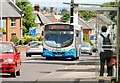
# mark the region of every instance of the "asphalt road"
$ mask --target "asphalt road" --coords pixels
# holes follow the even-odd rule
[[[57,59],[51,60],[47,60],[39,55],[34,56],[30,57],[25,57],[25,53],[22,53],[21,57],[22,61],[21,70],[21,75],[16,77],[17,78],[13,78],[9,76],[11,75],[5,74],[3,75],[2,80],[3,81],[34,81],[39,80],[39,79],[49,75],[53,72],[56,71],[63,69],[65,69],[69,67],[70,66],[78,65],[89,64],[93,64],[91,63],[83,63],[81,62],[87,59],[92,59],[94,58],[89,55],[81,55],[79,60],[72,61],[69,59],[59,59],[55,60]],[[95,54],[91,55],[94,56],[95,56]],[[57,78],[57,75],[56,76]]]

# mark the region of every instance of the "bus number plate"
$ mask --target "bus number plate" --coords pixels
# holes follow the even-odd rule
[[[55,55],[58,56],[63,56],[61,55]]]

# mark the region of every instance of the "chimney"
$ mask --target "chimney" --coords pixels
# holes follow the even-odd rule
[[[36,11],[40,12],[41,11],[40,8],[39,4],[35,4],[34,9],[34,11]]]
[[[55,12],[54,7],[50,7],[50,12],[51,14],[55,14]]]

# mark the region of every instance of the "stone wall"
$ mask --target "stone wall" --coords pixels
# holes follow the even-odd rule
[[[26,52],[27,45],[23,45],[25,46],[23,46],[19,45],[15,47],[19,50],[18,51],[22,52]]]

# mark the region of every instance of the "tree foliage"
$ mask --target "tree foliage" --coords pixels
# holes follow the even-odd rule
[[[79,13],[81,18],[87,21],[88,20],[91,18],[92,18],[93,14],[95,14],[95,12],[89,11],[80,11]]]
[[[23,20],[23,26],[24,28],[23,33],[25,33],[29,31],[29,27],[30,28],[35,26],[35,18],[34,18],[32,13],[33,11],[33,9],[31,3],[30,4],[29,0],[18,0],[16,4],[17,4],[17,5],[22,11],[24,15],[23,18],[22,22]]]
[[[108,15],[111,19],[113,21],[115,21],[115,16],[117,16],[117,11],[110,11]],[[106,2],[104,3],[103,3],[101,7],[106,7],[115,6],[116,4],[116,2]]]
[[[62,22],[65,22],[69,21],[70,17],[70,13],[69,12],[65,12],[62,17]]]

